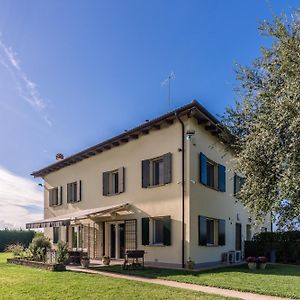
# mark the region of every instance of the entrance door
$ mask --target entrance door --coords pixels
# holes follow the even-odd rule
[[[119,258],[124,258],[125,252],[125,223],[110,223],[109,226],[109,232],[110,236],[109,237],[110,245],[109,249],[110,257],[118,259]]]
[[[236,250],[239,251],[242,249],[242,225],[240,223],[236,223]]]

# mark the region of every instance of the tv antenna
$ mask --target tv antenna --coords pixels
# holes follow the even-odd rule
[[[172,71],[168,76],[161,84],[162,87],[168,86],[168,102],[170,108],[171,105],[171,80],[175,80],[176,79],[175,75],[176,74]]]

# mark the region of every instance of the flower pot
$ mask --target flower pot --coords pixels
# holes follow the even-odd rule
[[[266,263],[259,263],[257,266],[258,269],[265,269],[266,267]]]
[[[88,268],[90,264],[90,259],[88,257],[85,257],[81,258],[81,266],[85,268]]]
[[[110,258],[108,257],[103,257],[102,261],[103,265],[109,265],[110,263]]]
[[[251,271],[252,270],[256,269],[256,263],[254,262],[250,262],[248,263],[248,267]]]
[[[195,265],[196,264],[192,261],[187,261],[187,268],[191,270],[194,269]]]

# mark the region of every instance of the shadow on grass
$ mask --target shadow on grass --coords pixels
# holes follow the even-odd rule
[[[245,273],[251,274],[266,275],[292,276],[300,276],[300,266],[273,265],[268,264],[266,269],[262,270],[249,270],[246,264],[245,265],[222,267],[217,269],[213,269],[200,271],[193,271],[183,270],[167,269],[151,267],[146,267],[143,269],[133,269],[123,270],[120,265],[109,266],[93,267],[90,268],[92,269],[105,272],[111,272],[118,273],[126,275],[131,275],[144,277],[151,278],[163,278],[167,279],[168,277],[179,276],[197,277],[203,274]]]

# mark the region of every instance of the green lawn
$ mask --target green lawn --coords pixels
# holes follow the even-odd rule
[[[257,293],[269,295],[287,297],[300,299],[300,266],[274,265],[267,265],[267,269],[261,270],[250,271],[246,265],[241,266],[227,267],[218,269],[196,272],[154,268],[148,268],[136,270],[130,270],[122,271],[120,266],[116,266],[100,267],[99,270],[117,272],[134,275],[143,276],[151,278],[157,278],[170,280],[224,288]]]
[[[0,299],[21,299],[23,300],[44,299],[123,299],[200,299],[223,300],[227,298],[179,289],[165,287],[163,286],[142,283],[96,275],[70,272],[53,272],[22,266],[18,266],[10,264],[6,264],[6,259],[9,255],[4,253],[0,253]]]

